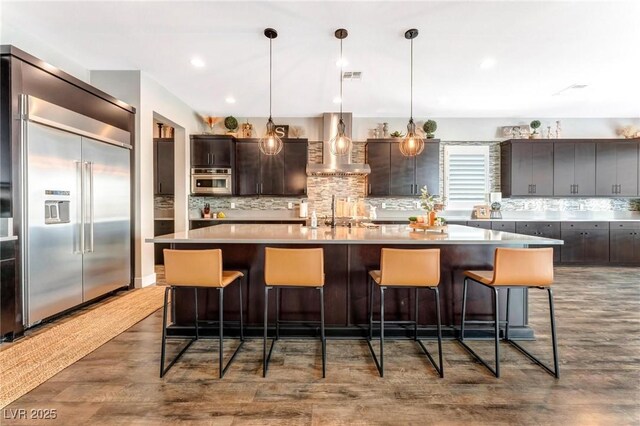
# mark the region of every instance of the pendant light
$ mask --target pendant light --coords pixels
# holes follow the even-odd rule
[[[352,147],[352,140],[345,134],[345,125],[343,119],[343,67],[344,63],[343,56],[343,41],[348,35],[347,29],[339,29],[335,31],[335,37],[340,40],[340,56],[339,60],[340,66],[340,117],[337,126],[337,132],[335,137],[330,142],[331,154],[338,156],[344,156],[350,154]]]
[[[269,73],[269,117],[266,126],[266,132],[259,142],[259,148],[262,153],[266,155],[276,155],[281,152],[283,145],[281,138],[276,134],[275,125],[272,119],[272,40],[277,37],[276,29],[268,28],[264,30],[264,34],[269,40],[269,56],[270,60]]]
[[[416,130],[416,126],[413,119],[413,41],[418,35],[418,29],[411,29],[405,32],[405,38],[410,40],[411,46],[411,98],[410,102],[411,106],[410,119],[407,126],[407,133],[400,145],[400,151],[404,156],[411,157],[421,154],[424,149],[424,140],[420,134]]]

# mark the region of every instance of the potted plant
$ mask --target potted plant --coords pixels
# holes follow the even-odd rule
[[[438,197],[429,193],[426,185],[421,188],[421,195],[420,197],[422,209],[423,207],[428,214],[428,217],[426,221],[427,225],[433,226],[435,222],[437,213],[436,212],[436,206],[441,203]]]
[[[540,135],[537,131],[537,129],[541,126],[541,122],[538,120],[534,120],[530,123],[530,127],[534,130],[533,131],[530,136],[531,139],[536,139],[540,137]]]
[[[405,135],[404,134],[398,131],[395,131],[390,134],[390,137],[395,138],[401,138]]]
[[[423,129],[428,139],[434,138],[434,134],[437,129],[437,122],[433,120],[429,119],[423,124]]]
[[[226,130],[227,128],[227,133],[235,133],[238,128],[238,122],[236,118],[232,116],[229,116],[224,119],[224,123]]]

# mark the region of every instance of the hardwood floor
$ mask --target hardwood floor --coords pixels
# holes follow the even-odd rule
[[[262,340],[249,340],[223,380],[217,379],[217,341],[197,341],[163,379],[158,378],[161,320],[161,311],[154,314],[60,373],[3,410],[1,424],[244,424],[366,424],[518,424],[611,425],[640,424],[640,268],[611,268],[561,267],[556,270],[555,294],[561,364],[561,380],[556,380],[505,343],[502,347],[502,378],[496,379],[453,341],[444,342],[445,378],[440,380],[415,343],[408,341],[389,342],[387,346],[385,379],[379,378],[364,341],[328,341],[327,379],[321,379],[320,343],[315,341],[282,341],[277,343],[267,379],[261,377]],[[551,359],[546,293],[531,291],[531,319],[539,340],[524,344],[546,361]],[[19,409],[51,409],[57,410],[56,420],[11,420],[6,418]],[[492,356],[492,342],[472,342],[482,355]],[[227,355],[234,349],[235,342],[228,340]],[[178,342],[172,342],[172,351],[180,350]],[[435,343],[427,345],[435,352]]]

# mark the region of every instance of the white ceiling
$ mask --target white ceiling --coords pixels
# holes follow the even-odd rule
[[[264,116],[268,114],[268,41],[263,34],[264,27],[276,28],[280,36],[274,40],[274,116],[312,116],[338,108],[333,102],[338,93],[339,72],[336,66],[339,45],[332,32],[342,26],[350,31],[343,48],[349,64],[345,70],[362,71],[363,81],[344,83],[344,109],[362,117],[405,117],[409,111],[409,42],[403,38],[404,31],[415,26],[421,33],[414,43],[415,61],[414,116],[419,117],[635,117],[640,115],[640,1],[564,2],[397,2],[185,2],[14,2],[2,0],[2,25],[11,25],[51,44],[88,69],[141,69],[199,112],[212,115]],[[589,84],[586,89],[553,94],[572,84]],[[189,62],[196,55],[204,60],[207,66],[197,70]],[[493,67],[485,70],[480,65],[488,58],[496,61]],[[229,95],[236,99],[235,105],[224,102]]]

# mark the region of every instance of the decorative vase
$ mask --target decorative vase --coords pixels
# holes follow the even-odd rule
[[[389,131],[388,124],[389,123],[385,122],[383,124],[383,136],[384,138],[388,138],[389,136]]]
[[[434,226],[435,224],[435,220],[437,215],[435,211],[430,211],[428,215],[428,225],[430,226]]]

